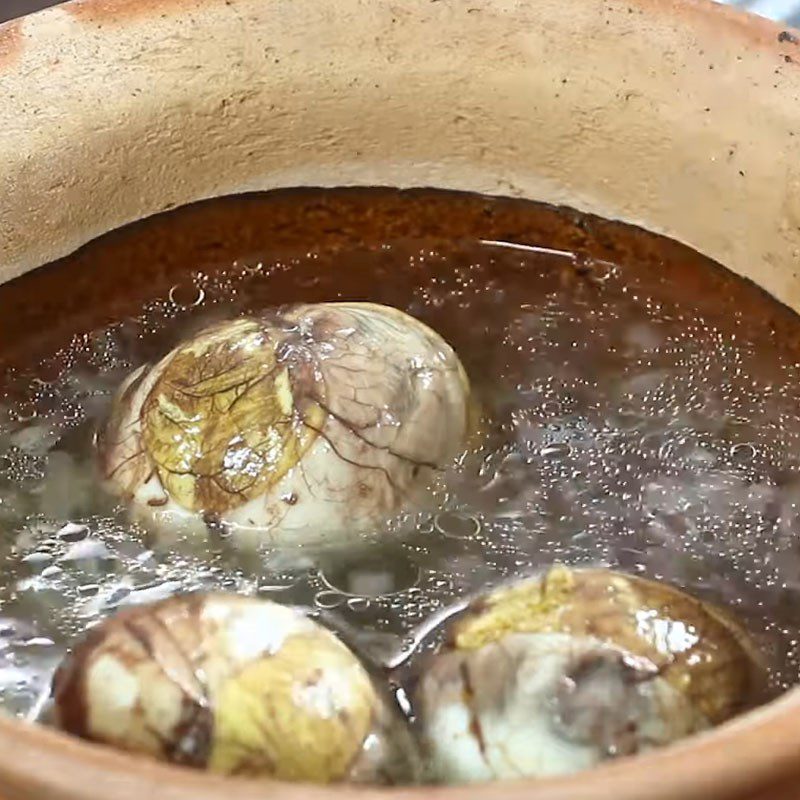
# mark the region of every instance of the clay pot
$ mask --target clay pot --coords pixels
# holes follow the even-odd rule
[[[378,184],[456,188],[555,201],[634,222],[681,240],[755,281],[788,305],[800,308],[800,43],[790,31],[712,3],[671,0],[397,0],[77,0],[0,28],[0,279],[10,279],[120,224],[200,197],[290,185]],[[616,762],[569,779],[457,789],[358,790],[363,799],[563,800],[680,800],[789,799],[800,776],[800,689],[704,736],[646,756]],[[355,789],[256,784],[158,765],[11,720],[0,721],[0,796],[5,800],[213,800],[312,800],[356,795]]]

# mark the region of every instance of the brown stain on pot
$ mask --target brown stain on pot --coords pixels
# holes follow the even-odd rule
[[[177,13],[185,14],[204,9],[210,6],[233,5],[236,0],[185,0],[74,0],[62,7],[70,16],[83,23],[109,23],[123,25],[128,22],[139,18],[156,17]]]
[[[24,48],[25,40],[22,29],[22,20],[18,19],[0,25],[0,70],[12,66],[19,58]]]
[[[625,17],[637,17],[642,20],[662,16],[670,20],[685,19],[690,30],[699,31],[712,25],[710,35],[715,39],[726,40],[734,45],[727,53],[718,51],[705,53],[701,47],[696,53],[703,59],[708,60],[708,69],[713,70],[715,60],[722,63],[742,60],[744,52],[755,47],[774,56],[780,69],[791,70],[800,60],[787,53],[796,49],[800,32],[782,29],[772,21],[729,6],[703,2],[688,3],[683,0],[631,0],[627,2],[605,1],[604,15],[608,18],[616,18],[625,25]],[[129,24],[170,17],[191,19],[194,15],[201,19],[214,8],[231,7],[234,11],[240,0],[72,0],[60,8],[80,23],[99,27],[110,26],[125,29]],[[480,9],[468,8],[458,0],[430,0],[440,6],[448,6],[453,14],[469,14]],[[0,70],[5,65],[0,44]],[[714,14],[708,14],[710,5],[714,7]],[[387,9],[386,14],[395,13]]]
[[[632,0],[626,4],[606,3],[606,11],[618,14],[627,12],[639,15],[652,15],[659,12],[670,18],[688,17],[691,25],[702,25],[712,21],[715,28],[725,28],[719,35],[732,33],[745,39],[748,44],[756,43],[775,52],[777,42],[775,33],[777,26],[775,22],[728,6],[703,2],[688,3],[683,0]],[[82,22],[123,24],[132,19],[164,15],[176,11],[200,11],[209,6],[234,6],[238,0],[73,0],[62,7],[71,15]],[[431,0],[431,2],[448,4],[455,12],[460,6],[460,0]],[[470,13],[480,9],[463,6],[464,13]],[[715,7],[713,16],[708,13],[710,4]],[[800,32],[783,31],[790,34],[800,36]]]

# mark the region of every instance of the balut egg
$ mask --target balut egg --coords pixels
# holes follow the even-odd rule
[[[255,530],[276,544],[312,543],[323,539],[337,542],[373,526],[411,501],[464,446],[470,418],[470,389],[464,369],[451,346],[421,322],[393,308],[365,303],[334,303],[291,307],[257,318],[246,318],[213,326],[179,345],[153,366],[141,367],[122,384],[114,399],[111,414],[96,439],[102,473],[110,489],[126,501],[136,517],[163,530],[212,523]]]
[[[414,781],[418,764],[407,727],[381,695],[354,654],[333,634],[296,611],[268,601],[214,594],[183,596],[121,612],[89,632],[57,670],[53,687],[55,720],[60,728],[79,737],[170,762],[207,769],[216,773],[324,783],[343,781],[389,783]]]
[[[761,667],[751,640],[725,613],[670,586],[602,569],[569,569],[557,566],[542,577],[500,589],[472,604],[450,627],[446,644],[432,659],[418,684],[415,701],[428,768],[434,780],[454,784],[520,777],[541,777],[572,773],[614,757],[643,752],[718,724],[754,702],[761,688]]]

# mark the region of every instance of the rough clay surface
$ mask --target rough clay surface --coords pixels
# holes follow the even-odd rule
[[[800,306],[796,265],[800,256],[800,114],[800,46],[776,26],[709,3],[666,0],[543,0],[538,3],[407,0],[404,4],[348,0],[324,7],[310,0],[80,0],[0,28],[0,277],[8,280],[123,223],[196,198],[241,190],[303,184],[362,184],[427,185],[535,197],[638,222],[682,240],[756,281],[789,305]],[[573,779],[537,784],[537,795],[548,800],[607,797],[638,800],[645,784],[651,800],[763,797],[781,800],[774,782],[797,774],[798,696],[790,695],[773,706],[689,744]],[[263,785],[223,781],[144,764],[43,731],[0,721],[0,786],[9,799],[132,800],[157,793],[162,800],[263,798]],[[528,798],[531,786],[520,784],[463,793],[445,789],[442,797]],[[287,800],[331,797],[321,789],[279,787],[272,796]],[[396,800],[418,796],[412,790],[394,793]],[[796,795],[796,780],[790,780],[785,798]]]
[[[398,5],[348,0],[322,16],[316,4],[273,0],[77,0],[0,29],[0,275],[8,277],[68,251],[108,228],[189,200],[239,190],[301,184],[382,183],[472,189],[568,203],[663,230],[759,282],[789,304],[799,299],[794,265],[800,252],[800,186],[797,106],[800,48],[776,26],[720,8],[658,0],[583,0],[567,7],[554,0],[528,6],[507,0],[468,5],[450,0],[416,0]]]

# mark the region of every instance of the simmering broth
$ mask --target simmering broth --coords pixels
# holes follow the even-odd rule
[[[214,200],[169,212],[105,236],[69,257],[0,287],[0,357],[4,370],[0,433],[0,554],[4,575],[0,593],[0,698],[8,712],[37,716],[55,667],[73,638],[118,608],[197,589],[229,590],[314,609],[375,665],[395,665],[414,649],[422,627],[453,600],[552,564],[603,565],[674,584],[730,610],[751,633],[767,661],[771,696],[796,683],[800,674],[798,643],[800,455],[800,320],[761,290],[679,244],[628,226],[530,202],[435,191],[301,189]],[[182,338],[209,323],[289,303],[363,299],[396,307],[427,323],[454,347],[469,375],[483,414],[482,436],[438,481],[432,502],[386,521],[355,547],[282,551],[211,525],[205,535],[160,536],[131,523],[123,506],[97,486],[92,435],[108,410],[111,395],[131,369],[159,357]]]

